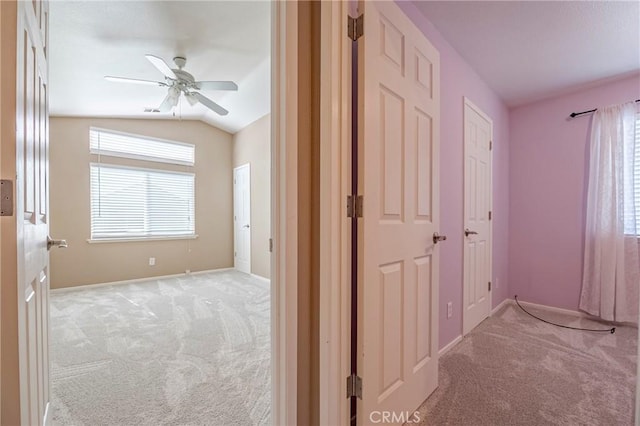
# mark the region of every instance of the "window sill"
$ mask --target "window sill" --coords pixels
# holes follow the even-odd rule
[[[161,241],[188,240],[198,239],[198,234],[193,235],[175,236],[142,237],[135,237],[113,238],[87,239],[86,241],[91,244],[111,243],[130,242],[138,242]]]

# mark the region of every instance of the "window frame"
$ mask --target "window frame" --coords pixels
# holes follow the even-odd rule
[[[89,127],[89,149],[90,153],[99,156],[105,156],[129,159],[159,163],[187,166],[195,166],[196,147],[195,144],[176,141],[132,133],[113,130],[92,126]],[[119,151],[101,149],[92,147],[92,132],[104,133],[144,140],[151,142],[159,142],[181,146],[189,147],[193,149],[193,161],[185,161],[179,160],[140,154],[135,154]]]
[[[175,141],[148,136],[89,126],[89,153],[95,161],[89,161],[89,237],[86,242],[93,243],[124,242],[170,240],[186,240],[198,238],[196,231],[196,192],[197,176],[194,168],[196,144]],[[102,233],[95,233],[96,223],[94,213],[94,208],[96,197],[100,197],[100,192],[93,189],[97,187],[94,179],[95,167],[100,174],[100,168],[125,171],[130,170],[141,172],[145,174],[145,180],[148,179],[147,174],[183,175],[191,177],[193,182],[191,186],[192,191],[190,195],[192,207],[190,219],[192,223],[189,233],[178,234],[166,233],[150,234],[150,220],[153,214],[152,207],[153,201],[150,197],[149,187],[144,188],[145,206],[143,213],[143,233],[127,234],[127,228],[123,227],[120,231],[122,235],[106,235]],[[140,143],[157,141],[167,144],[190,147],[193,162],[163,157],[156,157],[152,155],[135,154],[124,151],[107,150],[96,147],[94,143],[94,132],[123,136],[132,138],[131,143]],[[117,160],[118,158],[143,162],[142,166],[127,164]],[[145,165],[152,165],[158,167],[145,167]],[[166,166],[178,166],[178,170],[174,167]],[[107,161],[103,160],[108,157]]]

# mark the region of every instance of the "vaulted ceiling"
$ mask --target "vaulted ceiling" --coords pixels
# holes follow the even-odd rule
[[[231,132],[237,131],[270,111],[270,4],[265,1],[121,1],[95,1],[73,2],[61,1],[50,3],[50,109],[52,115],[77,116],[99,116],[141,118],[173,118],[198,119]],[[158,81],[164,81],[163,75],[144,57],[146,53],[164,58],[173,67],[172,57],[185,55],[187,63],[184,69],[194,75],[197,80],[233,80],[240,86],[238,92],[206,91],[201,92],[230,111],[227,116],[220,116],[199,105],[192,107],[183,98],[172,113],[144,113],[145,107],[158,108],[168,91],[162,87],[111,82],[103,79],[105,75],[119,76]]]

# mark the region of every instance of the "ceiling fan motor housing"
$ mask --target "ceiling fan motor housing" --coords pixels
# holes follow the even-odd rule
[[[178,69],[174,69],[173,71],[178,79],[174,82],[172,86],[177,86],[180,90],[185,92],[189,89],[196,89],[195,80],[193,76],[189,73],[185,71]]]

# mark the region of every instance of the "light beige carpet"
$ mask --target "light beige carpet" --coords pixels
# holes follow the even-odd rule
[[[529,316],[514,305],[508,305],[496,315],[487,319],[440,359],[439,387],[419,409],[422,425],[496,426],[535,425],[582,425],[615,426],[632,425],[636,375],[637,329],[629,326],[617,327],[615,334],[578,331],[565,329],[546,324]],[[526,307],[534,314],[555,322],[583,328],[606,328],[606,325],[593,321]]]
[[[268,283],[235,271],[219,272],[57,293],[51,294],[51,366],[53,417],[53,425],[121,426],[138,425],[251,425],[270,424],[270,292]]]

